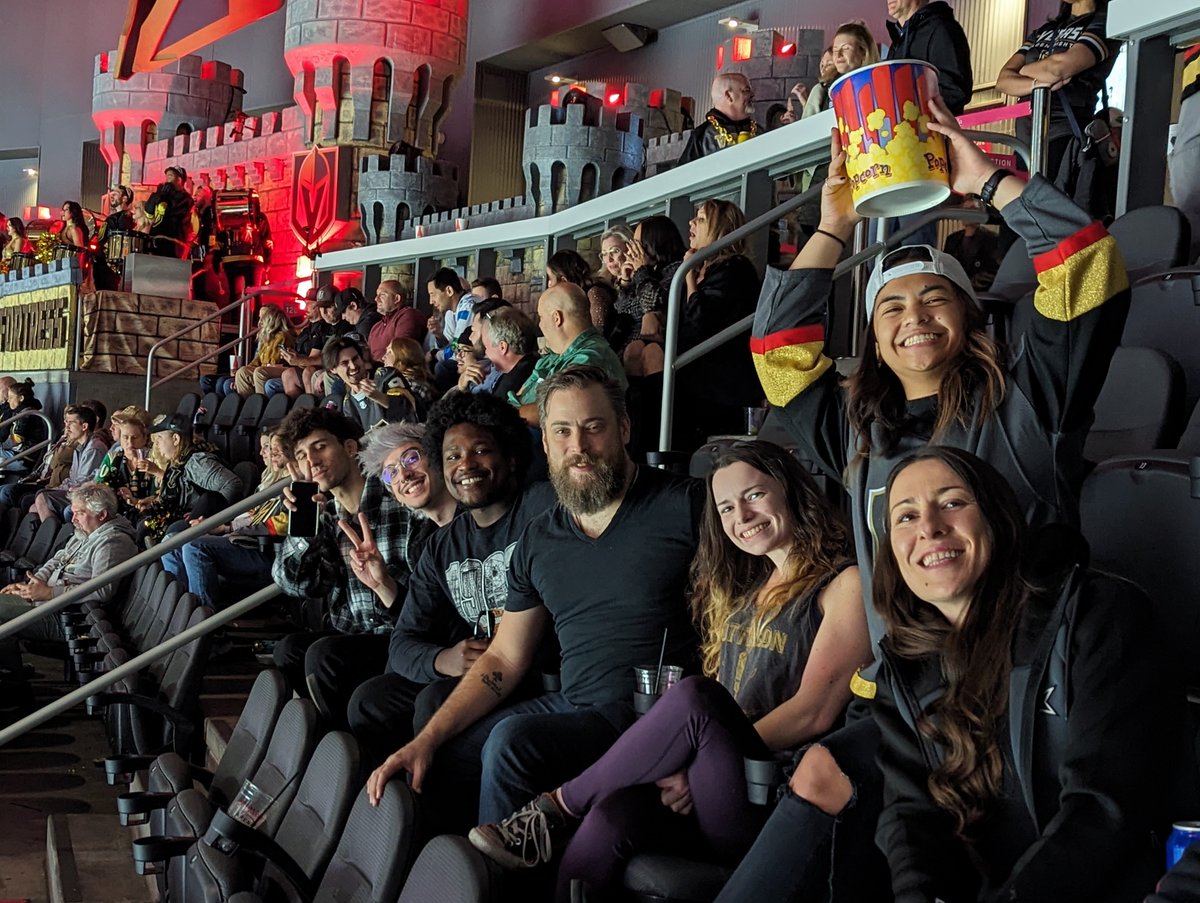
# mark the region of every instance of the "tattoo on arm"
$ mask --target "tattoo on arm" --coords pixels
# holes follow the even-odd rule
[[[493,671],[489,673],[484,673],[481,677],[482,683],[494,693],[499,698],[503,698],[503,693],[502,684],[503,676],[501,672],[497,671]]]

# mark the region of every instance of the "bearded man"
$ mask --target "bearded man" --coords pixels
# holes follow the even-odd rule
[[[655,662],[666,635],[666,662],[690,668],[697,660],[697,641],[686,603],[688,571],[696,550],[703,496],[701,483],[633,464],[626,450],[630,427],[621,387],[598,367],[577,365],[545,378],[538,390],[539,421],[558,505],[531,519],[510,560],[506,607],[496,635],[442,706],[411,742],[392,755],[368,780],[368,796],[376,803],[387,781],[402,770],[411,773],[413,787],[443,800],[441,787],[470,780],[480,787],[479,822],[498,821],[547,786],[553,786],[594,762],[633,721],[633,667]],[[509,699],[533,665],[544,635],[552,629],[561,649],[561,690],[516,703]]]

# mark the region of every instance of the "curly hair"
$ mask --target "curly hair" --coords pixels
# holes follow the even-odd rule
[[[887,626],[887,643],[900,658],[938,657],[947,691],[920,715],[917,726],[922,735],[946,749],[943,761],[929,776],[928,785],[933,801],[953,818],[960,836],[983,815],[986,804],[1001,793],[1004,763],[1001,745],[1007,732],[1008,683],[1011,669],[1010,649],[1014,632],[1033,587],[1023,566],[1027,529],[1023,513],[1011,486],[991,465],[968,452],[950,446],[929,446],[899,461],[887,479],[887,500],[899,474],[917,461],[939,460],[958,476],[973,496],[988,530],[991,553],[957,630],[936,608],[919,598],[903,579],[891,545],[890,520],[880,543],[872,585],[873,603]]]
[[[277,433],[289,458],[294,458],[296,445],[302,440],[314,432],[321,430],[328,432],[340,442],[344,442],[348,440],[361,441],[363,434],[362,426],[355,420],[350,419],[339,412],[318,406],[313,408],[293,409],[280,424]]]
[[[446,432],[455,425],[466,423],[488,430],[499,445],[502,454],[514,460],[514,468],[518,483],[523,485],[532,458],[532,443],[529,430],[514,407],[502,399],[483,393],[451,392],[432,406],[427,417],[423,448],[428,460],[437,462],[437,468],[441,468],[443,442]]]
[[[703,671],[706,675],[716,677],[725,627],[732,616],[748,608],[757,607],[751,631],[773,620],[787,605],[842,568],[853,556],[851,535],[842,515],[820,491],[812,477],[790,452],[766,440],[735,443],[719,455],[707,479],[707,490],[697,553],[691,566],[690,601],[693,617],[700,629]],[[734,547],[723,527],[713,494],[713,478],[717,472],[740,461],[779,483],[793,524],[788,559],[791,575],[756,604],[758,592],[776,568],[766,556],[750,555]]]

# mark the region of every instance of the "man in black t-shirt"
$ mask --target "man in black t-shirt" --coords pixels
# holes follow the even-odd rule
[[[530,435],[513,408],[502,399],[453,393],[432,407],[423,439],[423,454],[432,478],[444,479],[451,496],[467,511],[433,535],[413,574],[390,642],[387,673],[361,685],[350,701],[347,716],[351,729],[374,765],[411,738],[415,710],[424,721],[427,712],[444,694],[416,698],[427,685],[449,678],[457,681],[486,648],[494,631],[495,613],[503,608],[507,594],[506,570],[520,534],[530,519],[554,503],[552,487],[542,482],[521,491],[530,456]]]
[[[505,615],[493,642],[414,741],[392,755],[368,780],[368,794],[375,803],[388,779],[400,771],[410,771],[414,788],[440,792],[447,784],[482,783],[478,820],[495,823],[547,787],[554,786],[594,762],[632,722],[633,666],[654,665],[667,630],[667,663],[689,665],[695,661],[696,641],[685,598],[689,567],[695,552],[704,491],[698,482],[635,466],[625,449],[630,427],[620,387],[598,368],[577,365],[545,379],[538,391],[539,420],[559,504],[530,521],[511,560]],[[530,668],[546,630],[553,628],[562,650],[561,691],[503,707]],[[462,827],[475,813],[453,812]],[[447,474],[454,466],[446,455]]]

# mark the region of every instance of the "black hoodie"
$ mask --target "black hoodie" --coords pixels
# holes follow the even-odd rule
[[[961,114],[972,95],[973,81],[969,45],[964,31],[954,18],[952,8],[942,0],[936,0],[917,10],[903,26],[891,21],[887,22],[887,28],[893,44],[888,59],[913,59],[926,61],[939,69],[939,89],[948,108],[956,116]]]

